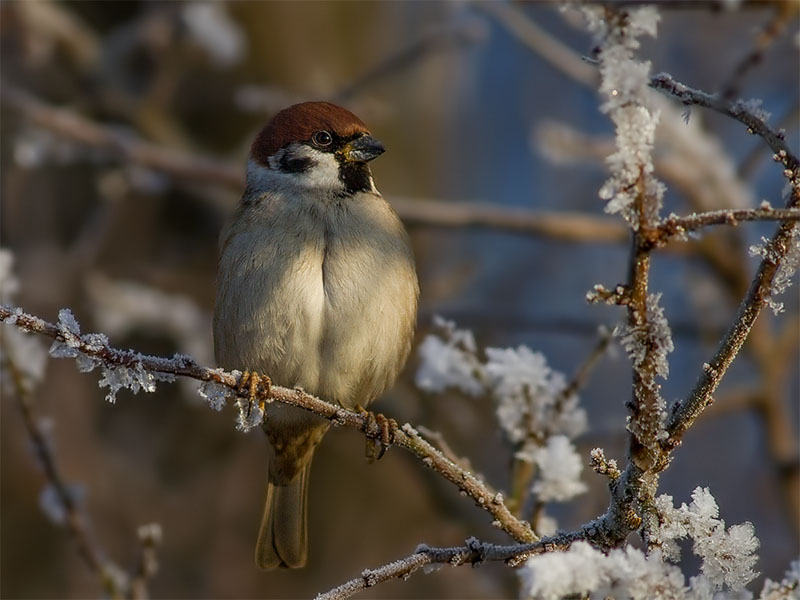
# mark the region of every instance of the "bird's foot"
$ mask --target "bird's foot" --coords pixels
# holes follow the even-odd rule
[[[246,370],[241,376],[237,388],[237,392],[240,397],[245,397],[249,400],[246,412],[246,417],[249,418],[253,407],[257,405],[262,412],[265,410],[266,402],[265,398],[269,395],[271,384],[271,380],[269,376],[265,375],[259,375],[258,372]]]
[[[376,460],[380,460],[388,448],[393,444],[396,433],[399,427],[396,421],[392,418],[387,418],[383,414],[370,412],[358,404],[356,411],[362,414],[366,417],[367,421],[364,431],[367,437],[367,442],[365,454],[368,462],[372,463]]]

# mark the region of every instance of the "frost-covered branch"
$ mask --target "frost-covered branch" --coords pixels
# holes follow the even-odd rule
[[[467,540],[464,546],[454,547],[432,547],[422,544],[410,555],[374,569],[365,569],[360,575],[329,591],[317,596],[315,600],[341,600],[383,582],[398,578],[404,579],[421,568],[435,570],[444,566],[458,566],[469,564],[474,566],[487,561],[502,561],[511,564],[538,554],[565,550],[571,543],[584,538],[578,532],[545,538],[535,543],[510,545],[499,545],[481,542],[473,537]]]
[[[791,177],[796,179],[800,161],[791,151],[785,140],[785,134],[781,131],[774,131],[766,122],[766,115],[760,107],[760,101],[739,101],[729,102],[721,99],[716,95],[707,93],[690,87],[675,80],[670,74],[661,73],[654,76],[650,81],[650,86],[657,90],[667,93],[687,105],[695,105],[705,107],[726,115],[746,125],[749,132],[758,135],[763,138],[786,169],[793,173]]]
[[[667,425],[669,436],[665,446],[672,448],[679,444],[684,434],[706,407],[713,402],[712,396],[730,365],[746,340],[764,306],[773,303],[772,297],[787,288],[792,275],[800,262],[800,229],[797,222],[783,222],[773,237],[763,248],[763,258],[748,291],[739,308],[735,319],[722,340],[713,358],[705,364],[696,385],[687,398],[674,406]],[[800,190],[793,188],[787,207],[791,209],[800,207]]]
[[[61,310],[58,324],[54,324],[16,308],[0,306],[0,320],[26,331],[40,334],[56,340],[50,355],[77,359],[79,370],[88,371],[99,367],[102,371],[101,385],[110,388],[107,398],[112,402],[117,391],[124,387],[135,391],[154,391],[156,379],[171,381],[177,376],[189,377],[205,383],[200,390],[215,408],[221,409],[227,401],[238,397],[243,373],[200,366],[188,355],[176,355],[171,358],[144,355],[133,351],[112,348],[103,334],[81,334],[76,321],[68,310]],[[492,516],[497,526],[519,542],[534,542],[537,538],[527,524],[515,518],[504,502],[502,496],[487,484],[447,458],[426,441],[411,425],[407,424],[396,430],[392,443],[413,452],[428,466],[454,484]],[[290,389],[278,386],[258,387],[255,391],[257,401],[264,403],[276,401],[302,408],[329,420],[334,424],[353,427],[361,431],[371,440],[381,439],[381,428],[367,415],[346,409],[313,396],[300,389]],[[251,411],[246,400],[238,403],[240,411],[240,427],[246,429],[257,424],[255,417],[260,417],[257,408]]]
[[[686,233],[714,225],[726,225],[735,226],[744,221],[778,221],[795,222],[800,220],[800,208],[792,208],[776,209],[769,206],[764,206],[753,209],[728,209],[696,213],[686,216],[671,215],[659,223],[658,227],[650,232],[652,242],[659,246],[676,236],[681,237]]]

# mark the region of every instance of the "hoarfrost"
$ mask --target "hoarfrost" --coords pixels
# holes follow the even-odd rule
[[[800,596],[800,559],[791,562],[789,569],[786,572],[782,581],[776,582],[770,579],[766,579],[760,596],[760,600],[797,600]]]
[[[207,400],[211,408],[217,411],[221,411],[229,399],[235,395],[233,391],[228,387],[215,382],[204,382],[199,386],[198,393]]]
[[[655,502],[660,518],[660,524],[652,539],[660,544],[667,559],[677,561],[680,557],[680,550],[676,541],[687,537],[693,539],[693,552],[702,559],[701,572],[716,589],[727,588],[734,592],[741,589],[758,575],[753,569],[758,558],[755,553],[760,544],[755,535],[753,525],[749,522],[732,526],[726,530],[724,521],[719,518],[719,508],[708,488],[697,487],[692,494],[692,502],[688,506],[684,503],[680,508],[674,509],[672,496],[660,495]]]
[[[630,598],[636,600],[650,600],[654,598],[683,598],[685,581],[681,572],[676,566],[663,562],[659,551],[646,555],[636,548],[615,549],[606,554],[581,541],[573,544],[567,551],[542,554],[530,558],[520,570],[523,597],[545,600],[554,600],[571,595],[591,594],[591,598]]]
[[[784,308],[784,303],[774,300],[774,297],[783,293],[790,287],[794,276],[800,266],[800,226],[795,225],[787,242],[788,248],[774,276],[769,295],[766,299],[766,303],[777,316]],[[749,251],[751,255],[760,257],[766,260],[776,261],[780,258],[772,248],[770,241],[762,236],[762,244],[750,246]]]
[[[609,23],[605,16],[603,7],[584,6],[583,11],[588,20],[589,29],[600,38],[600,92],[605,100],[601,107],[602,111],[608,113],[615,126],[616,151],[606,159],[612,176],[601,187],[599,196],[607,201],[605,212],[619,214],[635,229],[638,225],[638,217],[634,208],[634,199],[641,194],[645,194],[644,208],[648,219],[655,219],[660,209],[665,187],[651,176],[654,170],[652,155],[656,127],[659,119],[659,111],[649,109],[648,94],[650,61],[635,61],[634,52],[639,46],[638,37],[642,35],[655,36],[660,14],[651,6],[627,11],[625,27]]]
[[[641,367],[649,350],[655,353],[654,364],[657,374],[666,379],[669,374],[669,363],[666,355],[674,351],[674,346],[669,325],[662,308],[659,304],[662,293],[648,295],[646,320],[648,324],[644,327],[633,327],[626,325],[615,328],[614,335],[620,338],[622,344],[636,368]]]
[[[442,331],[442,337],[430,334],[424,339],[419,348],[420,363],[415,380],[420,389],[431,392],[440,392],[450,387],[454,387],[472,396],[478,396],[484,392],[484,387],[479,379],[483,369],[476,355],[476,344],[471,331],[457,329],[454,323],[435,316],[434,325]]]
[[[548,438],[545,446],[534,448],[525,459],[529,462],[534,462],[538,467],[537,477],[532,489],[538,500],[545,502],[554,501],[566,501],[585,491],[587,487],[580,479],[583,463],[570,440],[565,435],[556,435]]]

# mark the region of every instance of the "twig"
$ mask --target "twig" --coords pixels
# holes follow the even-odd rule
[[[686,105],[694,105],[706,107],[735,119],[747,126],[749,131],[763,138],[783,165],[797,176],[799,162],[786,143],[784,135],[774,131],[742,101],[727,102],[714,95],[689,87],[673,79],[671,75],[664,73],[660,73],[651,78],[650,87],[663,92],[676,98]]]
[[[567,549],[572,542],[585,538],[585,532],[572,532],[546,538],[534,543],[510,545],[498,545],[481,542],[474,538],[468,539],[463,547],[431,547],[421,544],[413,554],[375,569],[366,569],[357,577],[325,593],[317,595],[315,600],[341,600],[352,596],[359,592],[391,579],[400,578],[404,579],[424,566],[434,564],[456,566],[468,564],[474,565],[487,561],[502,561],[508,564],[519,564],[534,555]]]
[[[762,261],[747,293],[739,308],[736,318],[722,340],[718,349],[711,361],[705,365],[696,385],[687,398],[674,406],[667,427],[669,438],[665,444],[667,448],[673,448],[679,444],[684,434],[706,407],[711,404],[713,394],[730,365],[738,353],[770,295],[773,281],[780,265],[790,248],[793,238],[793,231],[797,224],[793,222],[784,222],[769,243],[769,251]],[[800,191],[794,188],[787,206],[788,209],[800,207]]]
[[[172,359],[143,355],[132,351],[113,348],[93,335],[73,336],[67,341],[61,328],[40,318],[10,307],[0,306],[0,321],[8,321],[25,331],[31,331],[65,343],[87,356],[100,360],[105,366],[122,366],[130,369],[188,377],[201,381],[219,384],[236,394],[239,388],[240,374],[201,366],[187,356],[176,356]],[[395,432],[393,443],[414,453],[428,466],[456,485],[460,491],[472,498],[477,505],[490,513],[498,526],[518,542],[530,542],[538,539],[528,525],[514,517],[502,500],[502,495],[439,452],[408,423]],[[278,401],[308,410],[338,425],[354,427],[371,439],[380,439],[381,428],[366,415],[322,400],[299,389],[290,389],[278,386],[270,386],[269,390],[258,389],[257,399],[266,403]]]
[[[795,222],[800,220],[800,208],[793,208],[775,209],[768,206],[752,209],[728,209],[704,212],[681,217],[673,214],[661,221],[657,227],[648,232],[648,240],[659,246],[664,244],[671,238],[712,225],[725,225],[736,226],[743,221],[778,221]]]

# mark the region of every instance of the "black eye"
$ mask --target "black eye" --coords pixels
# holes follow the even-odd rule
[[[330,146],[333,141],[333,139],[330,133],[326,131],[320,131],[313,134],[312,140],[314,144],[320,147],[325,147]]]

